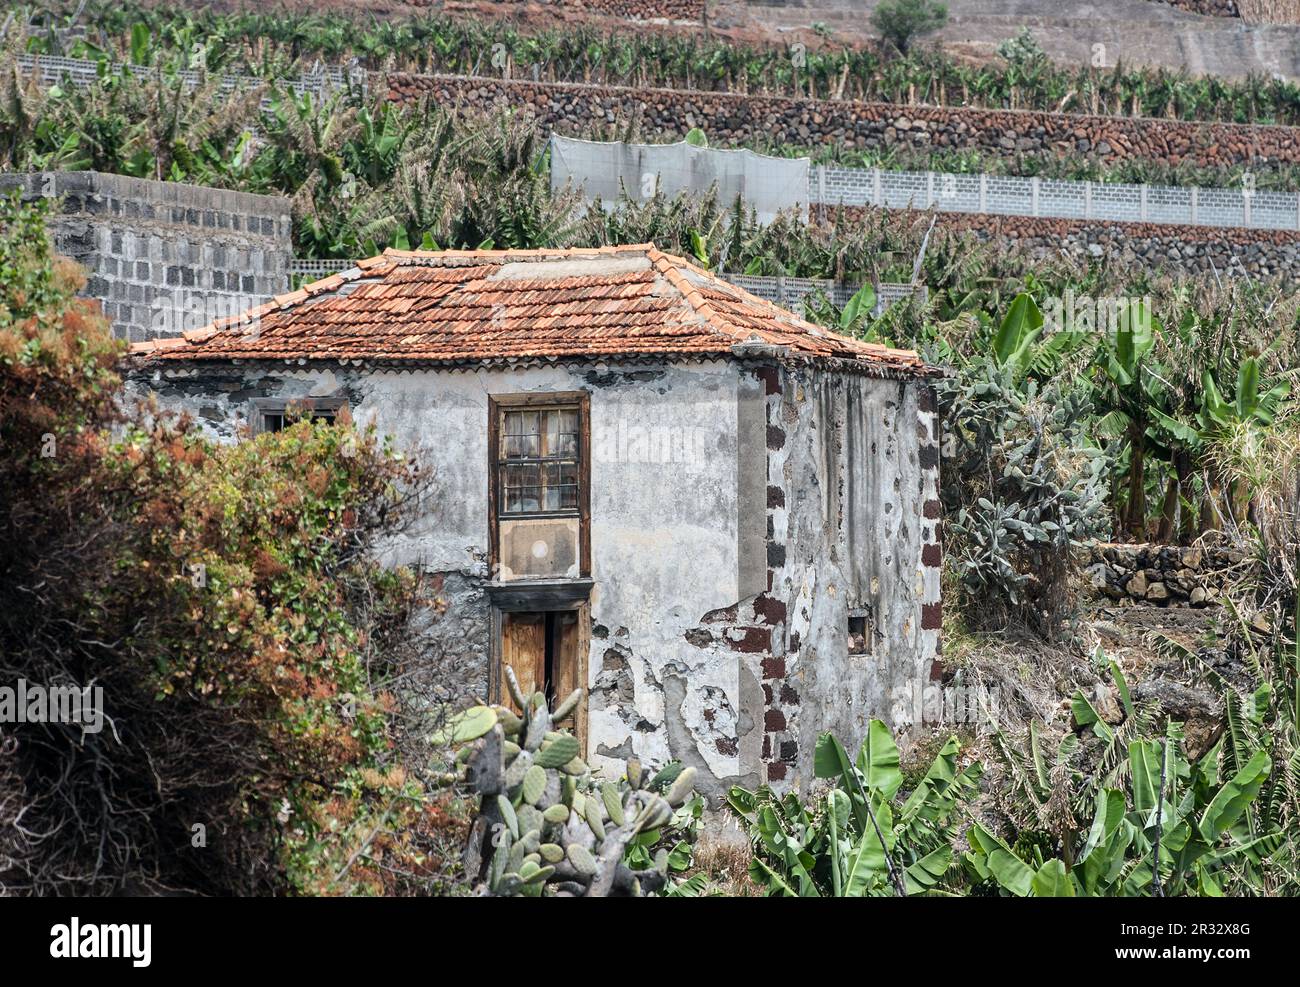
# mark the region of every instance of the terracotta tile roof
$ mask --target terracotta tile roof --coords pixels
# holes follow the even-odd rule
[[[441,363],[593,357],[775,353],[789,357],[856,361],[864,372],[913,377],[933,373],[914,352],[861,342],[822,328],[726,282],[680,258],[643,244],[589,249],[495,250],[421,252],[392,250],[247,311],[174,338],[135,344],[131,354],[150,361],[269,360],[330,360]]]

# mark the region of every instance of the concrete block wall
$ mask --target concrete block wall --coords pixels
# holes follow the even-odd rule
[[[57,202],[50,227],[56,250],[85,266],[88,278],[85,294],[101,301],[117,335],[131,341],[176,335],[222,316],[235,314],[288,290],[292,255],[290,202],[285,198],[93,172],[42,172],[0,176],[0,193],[17,187],[25,199],[49,198]]]

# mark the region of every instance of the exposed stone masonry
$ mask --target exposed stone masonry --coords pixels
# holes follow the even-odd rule
[[[637,120],[644,140],[679,140],[694,127],[701,127],[716,146],[739,146],[758,142],[810,147],[835,144],[858,150],[882,150],[899,143],[1033,158],[1070,154],[1109,164],[1135,158],[1208,167],[1254,162],[1261,169],[1280,162],[1300,163],[1300,130],[1291,127],[1096,116],[1025,111],[805,99],[747,94],[518,81],[476,77],[393,74],[388,77],[389,99],[406,102],[430,94],[441,104],[478,108],[531,106],[541,125],[578,138]]]
[[[1206,606],[1216,604],[1226,588],[1247,574],[1251,565],[1249,556],[1241,550],[1222,546],[1202,546],[1184,547],[1141,544],[1097,544],[1090,549],[1087,576],[1094,591],[1109,598],[1159,606]]]

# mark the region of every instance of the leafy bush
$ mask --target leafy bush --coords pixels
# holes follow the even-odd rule
[[[1129,745],[1127,788],[1104,788],[1097,793],[1092,824],[1080,844],[1064,846],[1065,856],[1021,855],[980,823],[973,824],[967,834],[971,849],[964,858],[973,877],[1011,895],[1050,897],[1217,896],[1261,891],[1258,866],[1281,844],[1282,830],[1251,810],[1273,766],[1265,749],[1255,749],[1235,771],[1220,773],[1217,749],[1192,766],[1178,751],[1179,731],[1173,724],[1161,740],[1137,740]]]
[[[1179,750],[1180,728],[1171,723],[1162,738],[1137,738],[1126,745],[1127,756],[1096,790],[1090,827],[1050,832],[1052,809],[1046,806],[1038,825],[1022,830],[1011,845],[980,818],[974,803],[982,770],[978,762],[959,770],[957,740],[952,737],[905,799],[898,752],[886,726],[873,720],[856,759],[852,762],[833,735],[818,739],[816,774],[834,785],[815,799],[733,788],[727,801],[747,824],[755,853],[750,875],[772,895],[857,897],[882,895],[999,894],[1018,896],[1072,896],[1221,895],[1265,890],[1264,865],[1287,836],[1261,791],[1271,777],[1272,762],[1263,747],[1229,751],[1223,743],[1191,765]],[[1035,742],[1032,771],[1043,788],[1063,785],[1058,771],[1080,748],[1069,734],[1050,767]]]
[[[93,305],[73,297],[80,284],[68,266],[54,261],[40,225],[44,210],[7,201],[0,212],[0,271],[4,271],[0,358],[0,681],[103,688],[103,730],[83,731],[77,723],[24,723],[7,730],[6,770],[23,781],[22,827],[5,826],[1,854],[12,863],[2,881],[9,890],[54,893],[185,890],[209,893],[366,893],[434,886],[440,874],[436,848],[451,818],[424,798],[420,778],[396,757],[398,702],[383,685],[394,664],[409,656],[405,615],[420,603],[418,582],[406,572],[382,570],[369,561],[370,544],[402,521],[408,492],[419,487],[420,472],[366,432],[305,423],[225,447],[208,444],[183,420],[169,420],[143,409],[119,410],[122,393],[115,367],[122,351]]]
[[[881,33],[883,38],[894,46],[901,53],[906,54],[917,37],[940,29],[947,21],[947,5],[930,0],[880,0],[871,16],[871,22]]]

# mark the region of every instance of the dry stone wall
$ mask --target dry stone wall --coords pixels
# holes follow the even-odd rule
[[[1234,18],[1242,16],[1235,0],[1153,0],[1182,10],[1207,16],[1230,17]]]
[[[1246,575],[1251,563],[1246,552],[1222,546],[1201,546],[1185,547],[1142,544],[1097,544],[1091,547],[1087,575],[1094,592],[1112,599],[1159,606],[1188,606],[1201,607],[1216,604],[1226,589]]]
[[[716,146],[734,146],[769,143],[809,147],[838,143],[848,148],[882,150],[898,144],[1044,158],[1069,153],[1110,165],[1133,158],[1210,167],[1252,163],[1260,170],[1276,163],[1300,163],[1300,128],[1107,117],[1036,112],[803,99],[710,92],[516,81],[477,77],[392,74],[387,81],[390,99],[407,102],[429,94],[442,104],[480,108],[531,106],[541,125],[566,135],[583,137],[637,120],[643,140],[679,140],[693,127],[702,127]]]
[[[704,0],[541,0],[547,6],[553,6],[600,15],[623,17],[635,20],[662,20],[700,22],[704,12]]]
[[[1300,232],[1137,223],[949,213],[936,213],[937,224],[954,231],[969,231],[982,241],[1012,244],[1026,250],[1034,257],[1059,257],[1062,252],[1079,260],[1102,259],[1124,267],[1163,268],[1175,273],[1197,274],[1248,275],[1255,277],[1300,279]],[[869,206],[845,210],[845,215],[870,212]]]

